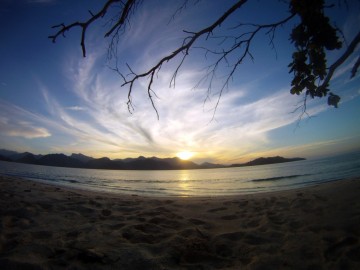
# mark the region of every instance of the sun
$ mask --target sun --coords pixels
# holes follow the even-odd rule
[[[184,151],[177,153],[177,157],[178,157],[183,160],[187,160],[191,158],[194,154],[193,152],[187,151]]]

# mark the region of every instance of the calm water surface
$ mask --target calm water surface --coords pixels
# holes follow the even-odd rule
[[[270,165],[247,167],[215,169],[197,170],[144,171],[116,170],[76,169],[23,164],[0,161],[0,175],[17,176],[32,180],[76,188],[127,194],[157,196],[211,196],[245,194],[289,189],[360,176],[360,153],[334,157]]]

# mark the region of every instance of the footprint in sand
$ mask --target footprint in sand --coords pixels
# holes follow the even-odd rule
[[[76,230],[74,231],[68,232],[66,235],[67,237],[72,238],[77,238],[81,233],[81,231]]]
[[[191,223],[197,226],[201,226],[203,229],[208,230],[212,229],[213,228],[213,224],[207,222],[202,220],[191,218],[192,219],[187,220]]]
[[[164,228],[169,229],[176,229],[174,230],[181,228],[183,225],[183,223],[179,222],[179,221],[162,217],[154,217],[148,221],[149,223],[159,225]]]
[[[207,212],[211,213],[216,212],[227,210],[229,208],[223,207],[218,207],[220,208],[216,208],[208,210]]]
[[[128,241],[135,244],[136,243],[140,243],[155,244],[159,243],[163,241],[172,235],[172,233],[168,233],[162,227],[149,223],[145,224],[142,224],[130,225],[124,228],[122,233],[122,237]]]
[[[326,250],[324,254],[327,259],[330,260],[337,258],[345,251],[351,246],[353,246],[358,243],[358,239],[354,237],[347,237],[333,244]]]
[[[201,220],[192,218],[188,220],[190,221],[190,222],[195,225],[203,225],[207,224],[207,223]]]
[[[225,233],[217,236],[216,238],[224,239],[227,240],[237,242],[239,241],[244,237],[245,233],[240,231],[239,232]]]
[[[105,216],[106,217],[111,215],[112,213],[112,211],[108,209],[104,209],[101,211],[101,215]]]
[[[50,231],[36,231],[31,233],[34,238],[37,239],[50,239],[53,235],[54,234]]]
[[[250,220],[247,224],[246,222],[246,227],[249,228],[255,228],[259,226],[260,224],[260,220],[258,219],[253,219],[255,220]]]
[[[240,218],[236,215],[228,215],[220,217],[220,219],[225,220],[234,220]]]
[[[261,245],[266,244],[272,241],[258,234],[251,233],[247,233],[244,237],[245,244],[246,243],[252,245]]]

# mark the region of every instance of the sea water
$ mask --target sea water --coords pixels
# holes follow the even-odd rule
[[[360,177],[360,153],[354,153],[340,156],[268,165],[213,169],[189,170],[143,170],[139,171],[131,170],[106,170],[67,168],[24,164],[0,161],[0,175],[15,176],[31,180],[75,188],[125,194],[149,196],[215,196],[245,194],[289,189],[349,178]]]

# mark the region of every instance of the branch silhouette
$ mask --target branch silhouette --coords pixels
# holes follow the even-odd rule
[[[128,74],[121,73],[117,63],[117,46],[121,35],[125,32],[133,14],[144,1],[140,0],[107,0],[99,11],[95,13],[89,11],[90,18],[81,22],[77,21],[68,25],[61,23],[52,27],[58,31],[49,37],[54,43],[61,36],[65,37],[65,33],[74,28],[81,27],[81,33],[80,44],[83,56],[86,57],[86,36],[89,26],[102,19],[108,14],[111,7],[117,7],[119,11],[107,24],[104,37],[111,38],[108,53],[109,60],[112,56],[116,56],[116,64],[112,69],[118,73],[122,79],[121,87],[127,87],[128,92],[127,99],[127,106],[130,113],[134,111],[132,96],[135,84],[141,80],[146,80],[146,87],[147,95],[159,120],[159,114],[153,97],[157,97],[153,85],[157,75],[165,64],[171,61],[178,61],[174,69],[169,83],[169,87],[175,87],[178,74],[193,48],[204,50],[205,56],[210,55],[215,57],[214,63],[208,65],[204,75],[194,87],[198,87],[201,83],[208,82],[206,100],[210,98],[213,87],[213,82],[216,78],[220,66],[227,66],[229,70],[218,90],[213,113],[214,117],[224,91],[228,86],[239,66],[247,59],[254,60],[251,48],[255,37],[261,33],[269,37],[269,45],[277,54],[274,42],[276,30],[280,27],[288,23],[294,18],[300,19],[294,27],[289,39],[295,44],[295,50],[293,57],[293,61],[289,66],[294,75],[291,92],[293,94],[300,94],[305,90],[304,107],[306,111],[306,97],[325,97],[329,91],[328,86],[336,69],[344,63],[355,51],[360,42],[360,31],[342,54],[330,67],[326,68],[326,54],[328,50],[340,49],[343,43],[339,40],[338,33],[342,34],[340,30],[330,24],[330,19],[324,15],[324,8],[334,8],[334,5],[325,5],[324,0],[290,0],[288,4],[288,16],[267,24],[241,23],[231,29],[237,32],[229,36],[219,36],[219,29],[229,17],[244,7],[248,0],[237,0],[220,16],[216,18],[207,26],[197,31],[182,30],[186,35],[181,44],[170,53],[155,61],[153,65],[145,71],[137,72],[130,65],[126,63]],[[196,44],[201,40],[206,42],[212,39],[221,39],[222,48],[219,49]],[[188,7],[190,0],[184,0],[180,7],[176,9],[172,17],[179,16],[182,11]],[[351,72],[351,78],[356,75],[360,62],[360,56]],[[200,0],[194,0],[196,5]]]

